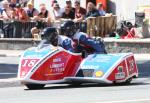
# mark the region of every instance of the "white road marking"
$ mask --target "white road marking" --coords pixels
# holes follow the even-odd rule
[[[112,101],[100,102],[95,102],[98,103],[122,103],[135,102],[142,102],[149,101],[150,103],[150,99],[137,99],[135,100],[126,100],[116,101]]]

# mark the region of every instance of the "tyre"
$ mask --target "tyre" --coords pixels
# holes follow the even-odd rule
[[[25,86],[29,89],[33,90],[36,89],[40,89],[44,88],[45,84],[26,84]]]
[[[126,84],[130,84],[133,78],[132,77],[128,79],[124,82],[124,84],[128,85]]]
[[[115,81],[112,83],[115,85],[129,85],[131,82],[133,78],[132,77],[128,79],[124,82],[118,83]]]

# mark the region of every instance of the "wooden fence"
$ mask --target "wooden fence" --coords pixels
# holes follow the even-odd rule
[[[91,17],[87,19],[87,33],[91,36],[97,36],[104,37],[109,34],[115,31],[117,22],[117,17],[115,16],[102,16],[98,17]]]

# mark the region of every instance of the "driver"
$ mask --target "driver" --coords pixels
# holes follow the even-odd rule
[[[44,39],[45,43],[55,45],[53,46],[58,46],[58,45],[64,48],[65,49],[71,51],[69,52],[74,52],[74,47],[73,46],[74,44],[72,40],[66,36],[62,35],[58,35],[58,33],[56,29],[57,28],[52,27],[49,27],[45,28],[41,34],[41,37],[43,41]]]
[[[88,49],[92,49],[94,51],[92,52],[101,53],[106,53],[105,47],[102,41],[101,40],[97,40],[90,37],[87,37],[89,36],[85,33],[81,32],[79,32],[75,26],[75,23],[72,21],[69,21],[65,22],[65,23],[61,25],[61,35],[64,35],[70,38],[75,42],[76,46],[75,48],[78,48],[79,50],[78,46]],[[82,50],[81,48],[81,50],[80,53]],[[78,51],[77,49],[76,51]]]

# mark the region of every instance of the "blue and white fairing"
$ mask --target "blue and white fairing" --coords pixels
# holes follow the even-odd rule
[[[94,82],[107,83],[111,83],[115,81],[119,81],[120,82],[125,81],[131,77],[132,76],[138,76],[137,72],[137,67],[135,63],[134,57],[132,53],[122,53],[118,54],[93,54],[86,56],[88,57],[84,59],[80,65],[80,66],[76,75],[76,77],[72,78],[67,78],[69,79],[75,81],[73,80],[80,81]],[[132,73],[129,74],[130,69],[132,69]],[[131,65],[133,65],[133,68],[128,67]],[[130,62],[132,63],[127,63]],[[123,70],[120,70],[121,69]]]

